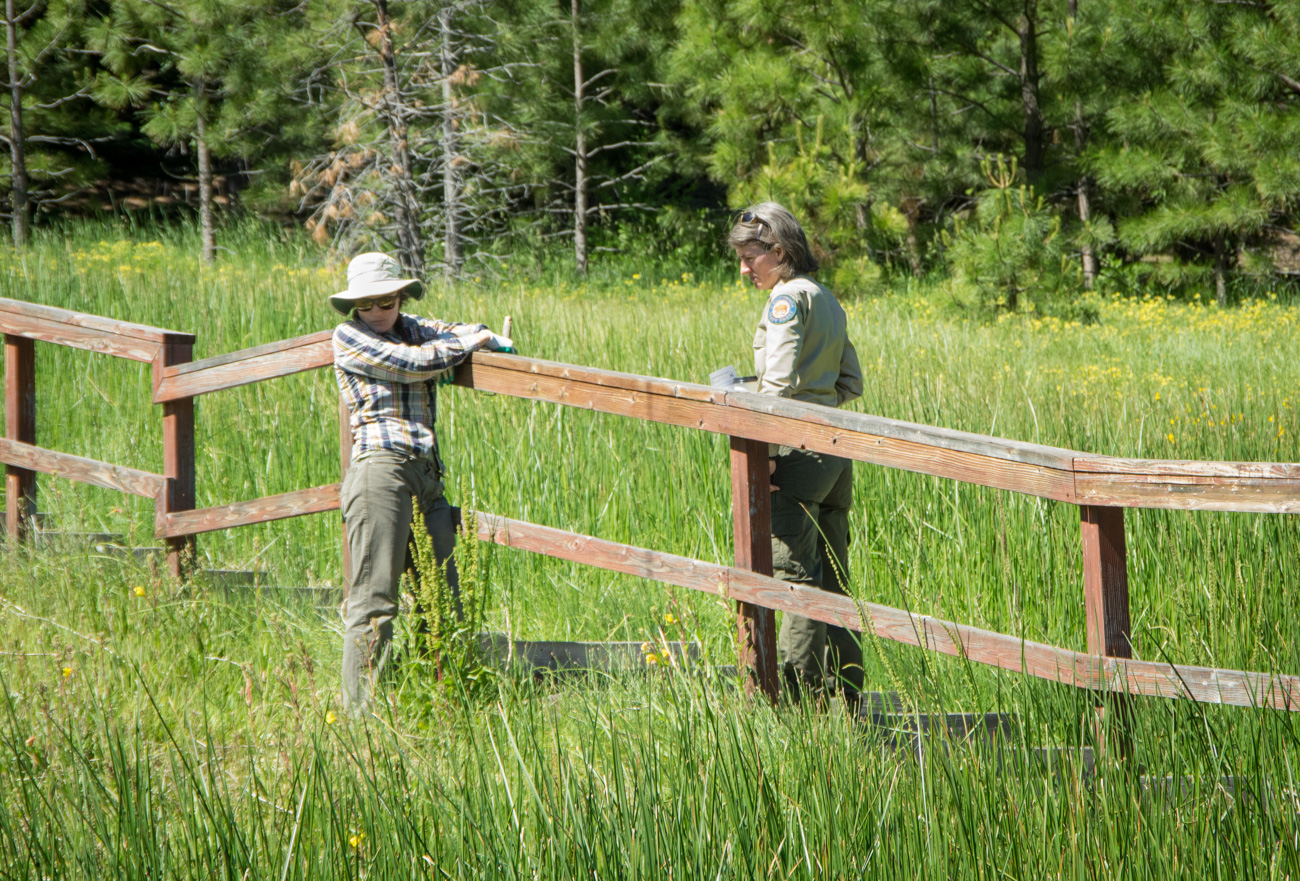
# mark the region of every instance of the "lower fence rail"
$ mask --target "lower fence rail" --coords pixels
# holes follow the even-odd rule
[[[783,581],[740,568],[724,566],[475,511],[481,540],[713,594],[730,600],[808,617],[874,636],[1003,669],[1099,692],[1116,692],[1247,707],[1300,711],[1300,677],[1170,664],[1087,654],[901,610]]]

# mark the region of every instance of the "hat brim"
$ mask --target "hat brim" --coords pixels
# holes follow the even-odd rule
[[[329,298],[330,305],[337,311],[345,315],[350,313],[356,300],[378,297],[399,292],[406,298],[417,300],[423,298],[424,290],[422,283],[415,279],[386,279],[386,280],[356,285]]]

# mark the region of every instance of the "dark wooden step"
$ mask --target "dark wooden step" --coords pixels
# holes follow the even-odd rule
[[[33,516],[38,530],[42,528],[49,520],[49,515],[45,512],[38,512]],[[0,509],[0,535],[7,534],[7,518],[5,509]]]
[[[661,666],[669,668],[698,663],[700,651],[698,643],[674,641],[666,644],[631,641],[602,642],[510,640],[501,633],[484,633],[479,635],[480,649],[485,658],[501,666],[522,665],[539,672],[547,671],[559,673],[589,671],[608,672],[618,670],[643,669]]]
[[[197,578],[210,586],[229,589],[238,588],[256,588],[263,584],[268,574],[263,570],[221,569],[200,569],[196,574]]]
[[[33,533],[33,546],[37,548],[69,552],[73,551],[92,550],[101,553],[113,553],[122,554],[126,553],[126,537],[120,533],[85,532],[39,529]]]

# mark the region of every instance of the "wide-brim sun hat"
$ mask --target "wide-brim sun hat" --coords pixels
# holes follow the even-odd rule
[[[424,291],[423,284],[417,279],[404,277],[400,264],[389,255],[379,252],[368,252],[355,257],[350,261],[347,274],[348,288],[330,297],[329,302],[334,309],[345,315],[350,314],[356,300],[379,297],[400,292],[406,299],[422,299]]]

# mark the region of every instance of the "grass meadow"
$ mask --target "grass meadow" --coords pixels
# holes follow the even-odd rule
[[[705,665],[654,672],[538,682],[511,673],[467,691],[438,686],[420,661],[403,662],[382,716],[363,725],[341,719],[336,693],[342,629],[333,611],[268,592],[237,595],[174,583],[133,560],[10,548],[0,562],[0,878],[1115,878],[1298,877],[1300,866],[1300,722],[1290,714],[1146,700],[1133,703],[1134,760],[1092,777],[1070,759],[1028,761],[1030,748],[1092,746],[1093,696],[867,638],[867,681],[923,711],[1011,712],[1018,725],[1005,753],[933,741],[922,757],[888,748],[836,708],[824,713],[756,706],[708,669],[734,662],[731,610],[714,598],[506,549],[490,550],[494,628],[524,639],[699,640]],[[962,313],[937,281],[840,294],[868,377],[858,411],[1114,456],[1297,462],[1298,306],[1269,296],[1220,309],[1207,299],[1101,297],[1096,324],[1015,315],[989,321]],[[732,559],[726,438],[454,388],[439,399],[454,504],[719,563]],[[1080,650],[1085,644],[1078,511],[1072,506],[862,464],[856,467],[850,574],[857,597]],[[235,228],[216,267],[200,265],[193,230],[134,230],[90,224],[46,232],[28,252],[0,251],[0,295],[198,334],[197,359],[328,328],[336,321],[324,298],[344,285],[343,263],[268,227]],[[696,382],[727,363],[745,371],[763,296],[718,268],[641,266],[626,261],[583,284],[508,264],[455,288],[434,286],[414,312],[497,326],[510,314],[519,351],[530,356]],[[1263,671],[1300,672],[1300,522],[1293,517],[1133,510],[1127,514],[1133,641],[1140,658]],[[196,405],[199,507],[338,481],[337,389],[326,370],[205,396]],[[37,432],[42,447],[160,472],[161,410],[149,402],[148,366],[38,343]],[[331,513],[198,537],[201,566],[263,570],[266,584],[339,586],[339,520]],[[108,491],[40,477],[40,508],[61,528],[116,532],[152,543],[152,504]]]

